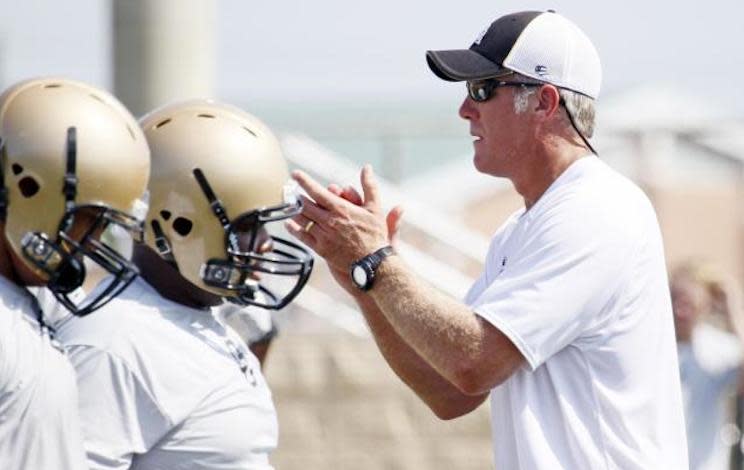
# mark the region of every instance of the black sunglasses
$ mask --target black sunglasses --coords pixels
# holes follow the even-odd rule
[[[489,100],[495,92],[498,87],[509,86],[520,86],[524,87],[533,86],[540,86],[544,83],[532,83],[504,81],[500,81],[496,79],[484,79],[486,80],[467,81],[466,85],[469,97],[474,101],[479,102],[484,102]]]
[[[476,102],[484,102],[489,100],[495,92],[498,87],[507,86],[513,86],[532,87],[545,85],[545,83],[501,81],[495,78],[489,79],[470,81],[466,81],[466,85],[469,97]],[[559,105],[563,106],[572,126],[589,150],[596,155],[599,155],[594,148],[583,134],[579,130],[571,113],[562,97],[561,96]]]

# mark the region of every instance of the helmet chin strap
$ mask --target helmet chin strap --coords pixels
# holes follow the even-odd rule
[[[174,255],[173,254],[170,242],[167,236],[164,232],[160,224],[157,220],[153,219],[151,222],[151,227],[155,236],[154,240],[158,255],[175,269],[179,271],[178,265]]]
[[[27,232],[21,240],[21,247],[22,253],[27,260],[46,273],[48,277],[47,287],[54,292],[68,294],[81,286],[85,278],[85,267],[82,261],[63,250],[59,242],[59,238],[55,241],[49,239],[45,234],[38,232]],[[63,191],[65,198],[65,214],[59,225],[58,232],[64,232],[72,226],[74,217],[67,216],[74,207],[77,190],[76,161],[76,127],[71,127],[67,129],[66,150],[66,172],[64,176]]]
[[[44,234],[36,232],[29,232],[21,239],[21,248],[23,256],[35,266],[45,272],[48,277],[47,286],[53,291],[67,294],[81,286],[85,277],[85,267],[83,263],[61,249],[60,245],[47,239]]]
[[[78,179],[76,175],[77,143],[76,128],[73,126],[68,128],[67,132],[66,171],[64,178],[63,193],[65,197],[66,210],[71,210],[74,206],[77,193],[77,187]]]
[[[66,294],[71,292],[81,286],[84,281],[86,273],[84,263],[62,251],[62,259],[56,268],[48,286],[51,290]],[[77,149],[77,136],[76,127],[72,126],[67,129],[66,150],[66,171],[64,176],[63,191],[65,198],[65,209],[67,214],[75,207],[78,179],[76,173]],[[65,232],[74,224],[74,216],[66,217],[59,231]]]
[[[214,214],[217,218],[226,232],[230,226],[230,221],[228,217],[223,203],[219,200],[209,184],[205,176],[200,168],[195,168],[192,173],[203,192]]]

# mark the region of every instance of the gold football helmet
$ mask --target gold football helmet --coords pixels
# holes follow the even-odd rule
[[[152,152],[152,173],[149,186],[150,206],[146,226],[146,242],[194,285],[235,303],[256,305],[268,309],[279,309],[289,303],[305,285],[312,269],[313,259],[306,249],[274,234],[283,226],[276,222],[299,213],[302,208],[296,185],[288,183],[288,169],[277,140],[269,128],[256,118],[237,108],[205,100],[197,100],[168,105],[142,118],[140,122]]]
[[[137,237],[142,237],[142,220],[146,212],[146,203],[142,200],[149,174],[149,150],[143,134],[136,121],[121,103],[107,92],[80,82],[58,78],[42,78],[19,82],[0,95],[0,133],[2,158],[0,164],[0,216],[5,223],[5,235],[12,250],[29,269],[42,279],[62,304],[75,314],[84,315],[98,308],[123,290],[136,277],[137,271],[132,263],[101,239],[103,230],[117,227]],[[69,295],[83,284],[86,274],[85,259],[100,266],[111,275],[82,301]]]

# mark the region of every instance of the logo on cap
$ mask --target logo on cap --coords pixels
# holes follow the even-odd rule
[[[488,31],[488,28],[486,28],[478,35],[474,42],[474,44],[479,45],[484,37]]]
[[[548,75],[548,70],[547,66],[543,65],[536,65],[534,70],[537,75],[542,76]]]

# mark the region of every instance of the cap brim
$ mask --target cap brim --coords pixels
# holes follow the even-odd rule
[[[427,51],[426,55],[428,64],[433,73],[443,80],[452,81],[461,81],[491,78],[510,72],[511,71],[493,62],[476,52],[466,49],[464,50],[453,50]]]

